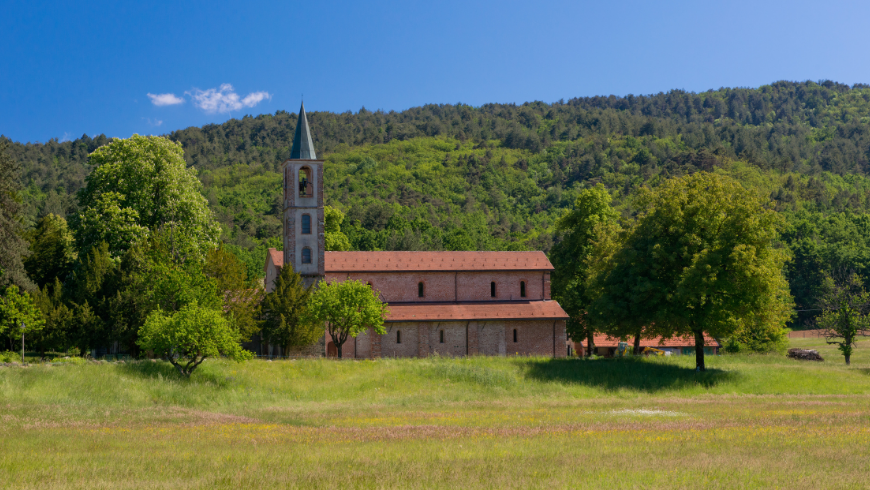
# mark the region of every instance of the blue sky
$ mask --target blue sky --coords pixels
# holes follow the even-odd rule
[[[74,139],[82,135],[163,134],[177,129],[279,110],[296,111],[303,93],[308,111],[402,110],[427,103],[548,102],[580,96],[646,94],[677,88],[696,92],[726,86],[754,87],[779,80],[835,80],[843,83],[870,82],[870,2],[748,1],[533,1],[344,2],[323,0],[270,2],[107,2],[22,2],[5,0],[0,21],[0,134],[20,142]]]

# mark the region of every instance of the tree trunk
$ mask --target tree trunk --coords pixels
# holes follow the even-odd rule
[[[591,357],[594,351],[594,335],[592,331],[588,329],[587,334],[587,348],[586,357]]]
[[[846,365],[850,365],[850,356],[851,355],[847,354],[843,357],[845,357],[845,363]]]
[[[337,358],[340,359],[342,358],[342,350],[343,342],[339,343],[334,342],[335,345],[337,350]]]
[[[696,364],[696,368],[700,371],[706,371],[705,365],[704,354],[704,339],[702,331],[694,331],[695,341]]]
[[[642,332],[638,331],[634,338],[633,351],[633,355],[637,356],[638,355],[640,354],[640,347],[641,333]]]

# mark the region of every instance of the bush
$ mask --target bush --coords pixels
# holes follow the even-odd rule
[[[15,352],[9,351],[0,352],[0,362],[4,363],[17,362],[21,361],[21,354]]]

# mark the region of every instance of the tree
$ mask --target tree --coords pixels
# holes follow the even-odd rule
[[[70,332],[74,319],[74,310],[70,309],[65,303],[62,296],[63,292],[63,285],[56,276],[53,284],[47,284],[33,294],[33,302],[40,311],[45,322],[44,326],[38,333],[35,340],[36,349],[44,355],[49,350],[58,350],[65,351],[72,345]]]
[[[301,276],[293,270],[291,265],[285,263],[274,283],[275,289],[266,295],[263,301],[263,309],[265,317],[263,332],[265,337],[268,341],[282,346],[285,353],[296,347],[307,346],[317,341],[323,334],[323,322],[312,321],[307,313],[308,303],[311,293],[312,287],[304,287]]]
[[[156,233],[166,236],[174,259],[181,261],[191,258],[202,260],[208,250],[216,246],[221,231],[201,193],[202,186],[194,169],[188,168],[184,160],[182,146],[161,137],[133,135],[130,139],[115,140],[93,152],[90,157],[90,163],[96,166],[87,178],[86,186],[79,191],[78,197],[82,211],[78,216],[75,228],[77,240],[83,251],[103,241],[109,243],[112,256],[119,257],[131,244],[149,234]]]
[[[226,313],[234,318],[234,323],[239,330],[242,340],[249,341],[252,335],[260,331],[259,316],[260,302],[263,297],[263,291],[249,280],[247,265],[223,245],[208,251],[203,269],[204,274],[216,281],[218,290],[223,296]]]
[[[383,325],[385,316],[389,313],[388,305],[380,300],[378,293],[365,283],[354,280],[328,282],[324,281],[320,282],[308,301],[308,321],[318,325],[325,325],[337,349],[338,357],[342,358],[342,345],[350,337],[355,337],[370,327],[375,334],[384,335],[386,331]]]
[[[551,277],[552,294],[569,316],[567,327],[569,337],[576,340],[587,339],[587,355],[591,355],[594,344],[594,328],[587,319],[586,310],[591,300],[591,292],[588,286],[590,262],[593,258],[594,241],[604,228],[598,224],[615,222],[618,214],[611,208],[611,198],[604,186],[600,184],[595,187],[583,190],[575,202],[573,209],[565,214],[556,224],[556,229],[562,238],[552,249],[550,257],[555,269]]]
[[[23,360],[23,351],[24,335],[38,331],[45,325],[40,311],[33,303],[29,295],[25,292],[20,292],[18,286],[12,285],[6,288],[4,295],[0,299],[0,333],[4,333],[13,341],[21,336],[22,342],[22,362]]]
[[[78,257],[76,252],[74,239],[65,219],[53,214],[48,214],[38,221],[35,229],[28,233],[27,237],[30,243],[31,254],[24,259],[24,265],[29,275],[39,287],[43,287],[57,279],[64,281],[72,269]]]
[[[837,281],[829,276],[825,279],[821,305],[823,312],[817,320],[819,327],[823,329],[827,344],[837,345],[839,350],[843,353],[846,365],[850,365],[850,357],[856,345],[855,340],[857,336],[865,336],[870,334],[870,296],[864,289],[862,282],[854,272],[846,274],[841,274]]]
[[[346,251],[351,249],[351,245],[346,235],[342,233],[340,227],[345,217],[344,213],[337,209],[330,206],[324,206],[324,210],[325,222],[324,226],[325,230],[325,251]]]
[[[8,139],[0,138],[0,288],[13,283],[23,290],[30,290],[36,287],[27,274],[21,258],[27,254],[27,242],[22,238],[23,230],[21,213],[23,207],[21,202],[20,165],[7,152],[9,145]]]
[[[637,329],[644,328],[652,335],[673,336],[694,336],[697,369],[704,371],[704,332],[715,337],[729,337],[743,323],[760,317],[772,322],[785,322],[793,305],[782,270],[789,254],[774,242],[783,219],[755,194],[727,177],[700,172],[690,176],[665,181],[655,190],[643,189],[634,207],[641,210],[636,223],[627,233],[609,266],[597,279],[602,292],[591,309],[597,319],[603,323]]]
[[[159,309],[150,315],[140,330],[138,343],[141,349],[152,351],[156,354],[165,358],[185,377],[190,377],[194,370],[206,359],[210,357],[224,356],[235,361],[250,359],[251,353],[242,349],[237,332],[219,310],[201,307],[195,303],[184,306],[180,311],[168,314]]]

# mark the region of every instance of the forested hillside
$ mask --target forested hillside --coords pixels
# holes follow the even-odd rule
[[[632,212],[629,196],[642,184],[656,185],[661,179],[702,170],[725,173],[771,198],[790,223],[782,238],[794,254],[788,274],[799,309],[812,309],[820,273],[842,267],[870,273],[870,115],[870,85],[850,86],[829,82],[780,82],[754,89],[720,89],[697,94],[678,91],[645,96],[579,98],[548,104],[427,105],[400,112],[308,113],[308,119],[319,156],[326,159],[326,201],[348,214],[342,228],[355,248],[405,250],[550,249],[557,238],[553,233],[555,220],[572,204],[579,189],[603,182],[625,214]],[[176,131],[166,136],[183,144],[187,163],[198,170],[209,202],[223,228],[223,239],[247,264],[252,274],[259,273],[266,247],[279,245],[280,162],[288,156],[297,115],[283,112]],[[109,140],[103,135],[62,142],[11,145],[11,155],[22,164],[29,224],[45,214],[71,215],[78,211],[75,196],[89,171],[88,154]]]

